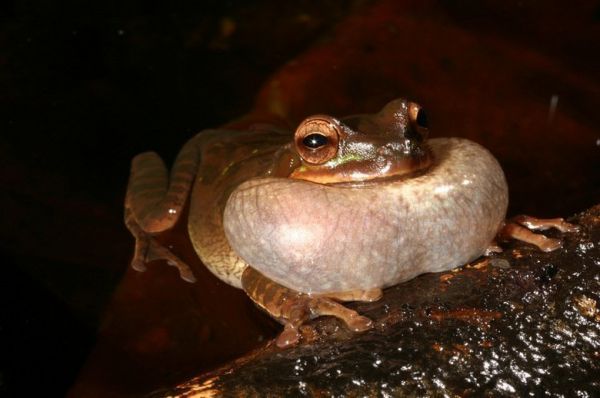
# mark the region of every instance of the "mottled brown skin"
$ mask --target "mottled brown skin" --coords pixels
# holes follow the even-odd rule
[[[305,321],[323,315],[339,317],[351,330],[362,331],[371,327],[371,321],[338,303],[342,301],[372,301],[380,298],[382,288],[404,281],[424,272],[435,272],[454,268],[483,254],[500,231],[500,238],[516,237],[537,245],[544,250],[553,250],[561,243],[533,233],[522,227],[535,228],[555,227],[568,231],[574,228],[560,219],[548,220],[521,218],[507,224],[504,220],[508,198],[505,177],[493,156],[477,144],[461,139],[439,139],[428,141],[425,114],[417,104],[400,99],[391,102],[377,114],[353,116],[341,119],[321,114],[308,118],[300,124],[292,140],[287,132],[266,128],[244,131],[211,130],[200,133],[186,144],[178,156],[169,177],[163,161],[152,151],[133,158],[125,206],[125,222],[137,241],[132,267],[142,271],[149,260],[162,259],[177,267],[183,279],[193,282],[195,277],[188,266],[154,239],[154,235],[175,225],[187,198],[191,196],[188,228],[194,248],[205,265],[220,279],[245,291],[253,301],[286,327],[276,343],[282,347],[295,344],[301,338],[298,329]]]

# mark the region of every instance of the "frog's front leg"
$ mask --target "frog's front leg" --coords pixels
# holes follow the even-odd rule
[[[125,223],[136,240],[134,257],[131,263],[133,268],[139,271],[144,271],[148,262],[160,259],[166,260],[169,264],[177,267],[182,279],[191,282],[196,281],[189,266],[156,240],[152,235],[172,228],[178,220],[187,199],[199,165],[200,159],[199,134],[184,146],[177,157],[170,176],[162,159],[155,152],[147,152],[136,156],[132,161],[131,170],[125,202]]]
[[[195,282],[196,280],[189,266],[155,239],[151,234],[143,230],[136,222],[130,209],[126,208],[125,215],[125,223],[135,239],[135,244],[134,255],[130,265],[137,271],[142,272],[146,270],[146,263],[156,260],[166,260],[168,264],[177,267],[181,278],[191,283]]]
[[[520,215],[511,219],[506,222],[498,233],[498,237],[503,240],[510,239],[520,240],[534,245],[544,252],[549,252],[557,249],[562,246],[562,242],[557,239],[547,237],[541,234],[536,234],[530,230],[546,230],[551,228],[555,228],[562,232],[574,232],[578,231],[578,227],[565,221],[561,218],[545,219],[539,219],[524,215]]]
[[[369,318],[365,317],[335,301],[334,298],[354,301],[358,301],[362,298],[366,301],[373,301],[381,297],[381,290],[377,289],[369,291],[353,292],[346,294],[337,294],[313,296],[287,288],[271,280],[249,266],[244,271],[242,277],[242,287],[251,299],[260,307],[284,325],[284,331],[277,337],[276,344],[281,348],[292,346],[298,343],[301,337],[299,329],[306,321],[325,315],[333,316],[342,320],[350,330],[357,332],[365,331],[372,327],[372,322]]]

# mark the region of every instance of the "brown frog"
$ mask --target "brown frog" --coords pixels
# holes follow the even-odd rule
[[[571,232],[576,228],[560,219],[542,220],[522,216],[509,223],[504,221],[508,202],[508,190],[503,172],[495,158],[483,147],[466,139],[442,138],[427,140],[428,130],[425,112],[416,103],[399,99],[388,103],[379,113],[342,118],[320,115],[309,117],[299,125],[293,137],[286,131],[270,128],[260,128],[246,131],[206,130],[191,139],[180,152],[169,176],[162,160],[155,152],[142,153],[133,159],[125,206],[125,222],[137,241],[132,267],[142,271],[149,260],[164,259],[178,268],[182,278],[190,282],[195,280],[191,269],[168,249],[160,245],[153,236],[172,227],[178,219],[189,195],[190,206],[187,224],[192,243],[201,260],[220,279],[245,291],[253,301],[285,326],[277,341],[280,348],[294,344],[300,340],[299,327],[309,319],[324,315],[339,317],[351,330],[362,331],[371,328],[371,320],[344,306],[342,301],[374,301],[381,297],[383,288],[403,282],[423,273],[449,270],[473,260],[494,247],[495,236],[515,237],[533,244],[546,251],[557,249],[561,242],[527,230],[553,227]]]

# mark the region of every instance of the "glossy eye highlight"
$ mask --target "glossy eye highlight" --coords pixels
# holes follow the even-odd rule
[[[325,145],[329,142],[328,141],[327,137],[321,134],[317,133],[313,133],[306,136],[302,141],[303,144],[307,147],[312,149],[316,149]]]

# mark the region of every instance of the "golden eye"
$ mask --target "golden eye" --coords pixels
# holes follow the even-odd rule
[[[330,116],[318,115],[306,119],[300,124],[295,133],[295,145],[298,153],[305,162],[312,164],[322,164],[333,158],[337,154],[340,137],[340,131],[339,122]]]

